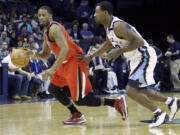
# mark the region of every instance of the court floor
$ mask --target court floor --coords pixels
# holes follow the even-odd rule
[[[139,122],[141,120],[145,120],[152,119],[152,113],[146,109],[132,101],[131,99],[127,98],[128,107],[129,111],[129,116],[126,121],[122,121],[120,114],[116,112],[115,108],[104,106],[106,107],[98,107],[94,108],[90,107],[78,107],[80,111],[84,114],[87,120],[86,124],[80,125],[62,125],[61,120],[67,119],[70,115],[67,109],[56,101],[37,102],[27,103],[8,104],[0,105],[0,135],[180,135],[180,124],[166,124],[159,128],[152,129],[148,128],[148,124]],[[165,103],[155,102],[159,107],[169,113],[169,112]],[[180,97],[180,94],[165,94],[168,95]],[[180,111],[177,115],[176,119],[180,118]]]

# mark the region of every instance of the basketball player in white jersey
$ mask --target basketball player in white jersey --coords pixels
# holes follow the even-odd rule
[[[112,4],[106,1],[102,1],[96,5],[94,17],[96,22],[103,25],[106,30],[107,38],[106,36],[106,41],[101,48],[91,55],[79,55],[78,57],[82,58],[81,62],[82,61],[91,62],[92,58],[98,56],[111,49],[112,49],[108,54],[108,60],[114,60],[122,54],[130,61],[130,74],[128,79],[128,83],[126,88],[128,96],[140,104],[152,111],[154,115],[154,120],[148,127],[158,127],[164,123],[169,120],[173,120],[179,108],[180,104],[180,100],[176,98],[166,97],[152,90],[147,89],[147,87],[155,83],[153,76],[153,72],[157,61],[157,57],[155,51],[143,38],[136,30],[136,29],[124,21],[112,15],[113,9]],[[170,111],[170,117],[163,111],[154,104],[150,99],[163,102],[169,107]]]

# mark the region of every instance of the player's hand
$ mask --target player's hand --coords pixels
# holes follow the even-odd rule
[[[108,54],[107,53],[106,60],[111,61],[112,59],[113,63],[121,54],[120,50],[116,49],[113,49],[115,50],[111,50]]]
[[[52,68],[51,68],[47,70],[46,70],[41,73],[43,80],[47,80],[50,75],[50,77],[56,72],[54,71],[57,71]]]
[[[165,56],[169,57],[173,54],[169,51],[167,51],[165,54]]]
[[[88,66],[89,64],[92,59],[93,58],[89,55],[85,54],[78,54],[76,57],[81,59],[79,63],[86,62],[87,64]]]
[[[30,81],[32,77],[31,74],[31,73],[27,73],[27,76]]]

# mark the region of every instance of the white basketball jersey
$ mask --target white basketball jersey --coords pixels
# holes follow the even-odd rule
[[[130,43],[129,41],[122,39],[119,37],[118,38],[114,32],[113,27],[113,26],[115,22],[120,21],[124,21],[122,20],[117,17],[113,16],[113,17],[110,27],[106,29],[106,33],[110,41],[114,47],[118,48],[122,48],[129,45]],[[134,59],[138,57],[141,57],[142,55],[142,53],[137,50],[139,49],[134,50],[126,53],[124,53],[124,55],[125,57],[130,60]],[[132,26],[128,24],[130,29],[131,29],[135,32],[140,36],[142,37],[136,29]],[[148,43],[144,40],[144,47],[145,45],[148,49],[149,47]]]

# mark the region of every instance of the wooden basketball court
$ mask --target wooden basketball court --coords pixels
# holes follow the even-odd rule
[[[128,107],[129,111],[129,116],[126,121],[122,121],[120,115],[114,108],[106,106],[104,107],[98,107],[94,108],[88,107],[78,107],[80,111],[84,114],[87,120],[86,124],[80,125],[62,125],[61,121],[68,118],[70,114],[67,109],[63,106],[57,101],[35,102],[30,103],[26,103],[8,104],[0,105],[0,135],[180,135],[180,124],[166,124],[159,128],[150,129],[146,123],[141,123],[140,120],[147,120],[152,119],[152,113],[148,110],[137,104],[133,101],[131,99],[127,98]],[[165,103],[156,102],[159,107],[169,113],[169,112]],[[165,94],[168,95],[180,97],[180,94]],[[178,112],[176,119],[180,118],[180,112]]]

